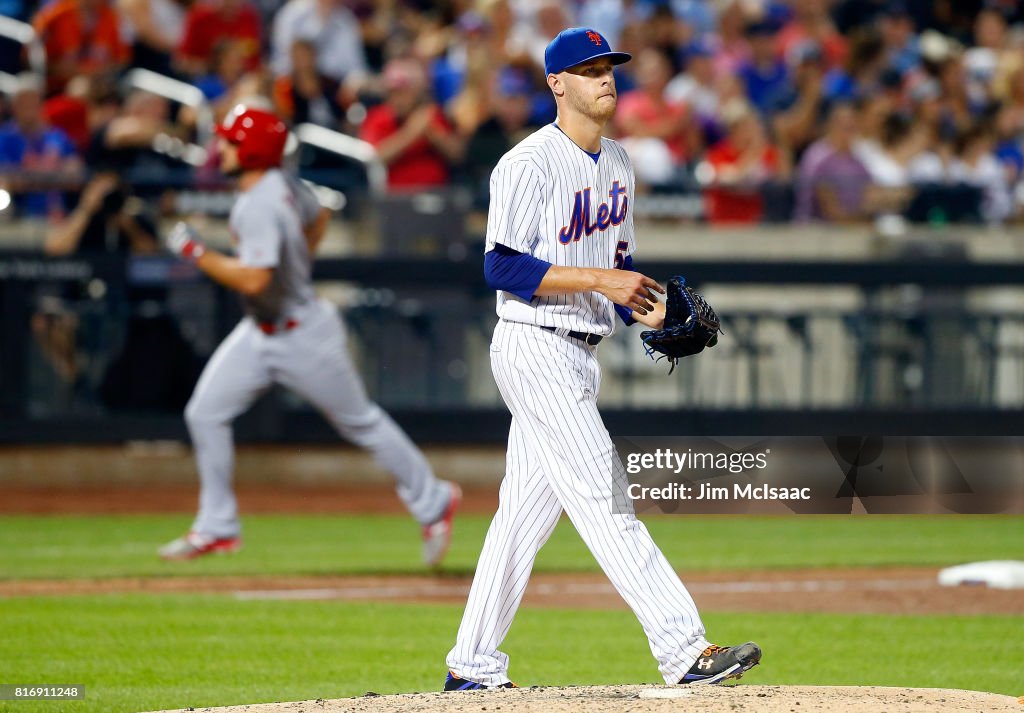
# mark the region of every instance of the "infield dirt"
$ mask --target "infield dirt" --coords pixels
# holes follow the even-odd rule
[[[209,713],[431,713],[443,711],[457,713],[512,711],[516,713],[561,713],[575,711],[594,713],[641,713],[669,711],[684,713],[713,710],[759,713],[879,713],[933,713],[939,711],[985,711],[989,713],[1021,713],[1024,708],[1014,697],[988,693],[947,689],[863,687],[771,686],[717,686],[677,687],[632,685],[554,688],[535,688],[451,693],[426,693],[380,696],[370,693],[357,698],[248,705],[217,708],[177,709]]]
[[[682,578],[702,611],[761,611],[916,615],[937,614],[973,615],[980,614],[1024,615],[1024,598],[1018,590],[998,590],[985,587],[939,587],[936,569],[906,567],[714,572],[681,572]],[[464,605],[471,581],[467,575],[437,575],[347,576],[192,576],[0,581],[0,599],[11,596],[51,596],[129,593],[218,593],[246,600],[330,600]],[[523,604],[529,607],[571,607],[579,609],[625,609],[624,603],[602,573],[534,573]]]

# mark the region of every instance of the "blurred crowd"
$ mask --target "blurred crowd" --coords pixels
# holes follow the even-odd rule
[[[139,210],[127,211],[131,194],[148,195],[129,176],[145,176],[155,199],[164,188],[190,184],[203,173],[154,148],[155,143],[196,141],[199,113],[119,81],[127,69],[144,68],[191,83],[204,94],[216,122],[237,100],[270,102],[292,124],[311,123],[364,139],[377,148],[393,192],[462,184],[486,200],[487,176],[499,157],[526,134],[555,118],[542,67],[544,47],[558,31],[573,24],[594,27],[634,60],[615,70],[620,102],[612,130],[634,159],[641,191],[702,194],[704,218],[714,224],[796,220],[857,223],[891,215],[926,221],[1008,222],[1020,218],[1024,201],[1024,12],[1015,0],[447,0],[50,0],[38,6],[26,0],[0,0],[0,11],[32,24],[46,49],[46,76],[27,74],[25,51],[13,43],[0,43],[0,68],[16,78],[7,83],[0,140],[0,187],[12,195],[20,215],[45,218],[53,224],[47,250],[59,255],[87,246],[155,250],[150,223]]]

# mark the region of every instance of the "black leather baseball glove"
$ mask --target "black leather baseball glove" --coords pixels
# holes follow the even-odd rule
[[[685,284],[685,277],[673,276],[668,284],[664,325],[662,329],[642,331],[640,335],[648,355],[655,358],[655,353],[661,354],[656,359],[668,358],[672,365],[671,374],[680,358],[699,353],[706,348],[716,346],[721,328],[719,317],[702,296]]]

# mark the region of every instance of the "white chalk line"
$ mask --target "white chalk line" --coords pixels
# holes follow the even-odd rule
[[[860,591],[896,591],[929,589],[938,586],[934,579],[928,578],[909,579],[837,580],[740,581],[734,582],[697,582],[686,585],[693,594],[758,594]],[[250,590],[233,592],[233,596],[240,600],[366,600],[461,597],[468,595],[469,584],[449,585],[390,585],[300,589]],[[536,594],[549,596],[596,595],[612,595],[616,592],[609,583],[565,583],[535,582],[529,586],[527,595]]]

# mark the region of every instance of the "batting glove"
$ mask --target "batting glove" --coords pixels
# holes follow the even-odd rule
[[[179,221],[165,238],[165,245],[168,250],[183,259],[196,263],[207,250],[201,241],[197,232],[187,224]]]

